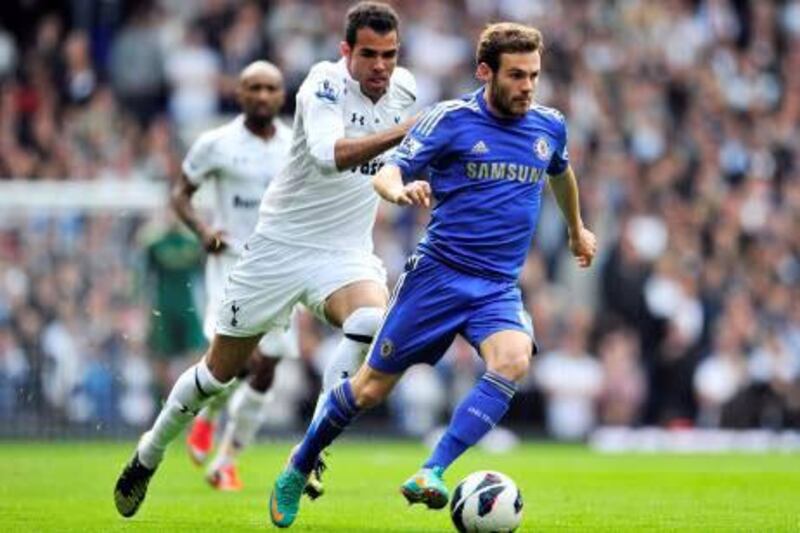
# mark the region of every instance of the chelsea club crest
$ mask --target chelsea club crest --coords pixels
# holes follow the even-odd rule
[[[380,355],[384,358],[389,358],[393,354],[394,350],[394,345],[390,338],[385,338],[381,344],[380,349]]]
[[[540,137],[535,140],[533,147],[533,150],[536,156],[540,159],[546,161],[549,159],[551,150],[547,139],[543,137]]]

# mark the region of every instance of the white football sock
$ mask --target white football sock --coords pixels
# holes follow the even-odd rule
[[[228,408],[229,417],[227,421],[220,446],[216,455],[210,466],[210,470],[215,470],[226,464],[234,461],[237,455],[252,443],[262,423],[262,415],[267,397],[267,393],[263,393],[252,388],[249,383],[243,383],[232,396]]]
[[[224,408],[232,394],[236,390],[240,380],[236,377],[234,382],[217,395],[198,413],[197,418],[205,420],[212,423],[216,422],[223,408]]]
[[[140,462],[146,467],[152,469],[158,466],[162,459],[167,446],[193,419],[201,408],[215,396],[225,389],[228,384],[221,383],[213,377],[204,359],[185,371],[176,381],[167,399],[152,428],[141,437],[137,449]]]
[[[316,404],[313,418],[316,419],[325,403],[328,392],[342,380],[353,376],[358,369],[382,321],[384,312],[383,308],[366,307],[356,309],[344,322],[342,329],[344,336],[333,353],[324,370],[321,391]]]
[[[323,374],[322,387],[316,404],[313,418],[316,419],[325,403],[328,392],[338,383],[342,380],[352,376],[358,368],[364,353],[368,345],[345,338],[343,338],[337,346],[326,366]]]

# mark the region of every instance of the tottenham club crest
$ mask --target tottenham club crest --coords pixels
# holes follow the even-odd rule
[[[533,150],[536,156],[540,159],[544,161],[548,161],[550,157],[551,151],[550,146],[547,140],[543,137],[540,137],[535,140],[533,147]]]

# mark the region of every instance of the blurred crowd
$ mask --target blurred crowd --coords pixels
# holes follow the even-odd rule
[[[521,284],[542,351],[509,416],[513,423],[530,428],[541,427],[560,439],[581,439],[597,424],[781,428],[800,425],[800,0],[724,0],[527,0],[413,0],[394,3],[402,16],[402,63],[416,75],[421,106],[474,89],[474,40],[485,22],[517,19],[542,29],[546,47],[537,100],[562,110],[568,118],[570,158],[580,180],[585,221],[600,237],[601,253],[591,271],[578,271],[565,247],[566,234],[555,203],[547,200]],[[197,133],[236,112],[234,92],[238,71],[253,59],[268,58],[283,70],[291,96],[313,62],[337,57],[346,3],[336,1],[124,0],[51,2],[33,0],[0,7],[0,180],[171,180],[185,151]],[[153,229],[148,212],[122,216],[39,213],[20,216],[0,213],[0,420],[29,412],[55,420],[142,424],[152,415],[154,372],[148,365],[147,324],[153,318],[144,252]],[[481,368],[470,347],[458,341],[437,369],[414,368],[414,391],[401,385],[388,410],[407,432],[422,433],[441,422]],[[394,280],[425,225],[427,213],[382,206],[375,231],[376,246]],[[329,331],[305,319],[303,352],[307,367],[285,371],[282,388],[312,388],[333,340]],[[289,97],[283,116],[290,122],[294,103]]]

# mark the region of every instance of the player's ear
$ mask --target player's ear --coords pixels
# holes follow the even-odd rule
[[[492,75],[492,71],[488,64],[484,62],[478,64],[476,71],[476,77],[479,81],[486,82],[490,81]]]
[[[341,41],[340,44],[340,51],[341,55],[349,59],[352,52],[352,48],[351,47],[347,41]]]

